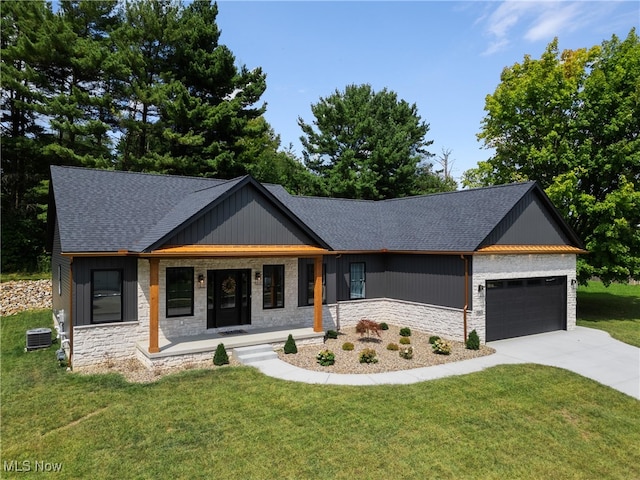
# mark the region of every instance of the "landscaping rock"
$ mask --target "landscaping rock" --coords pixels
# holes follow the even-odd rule
[[[51,280],[37,280],[35,281],[16,281],[4,282],[0,284],[0,316],[7,316],[14,315],[23,311],[34,309],[52,309],[52,284]]]

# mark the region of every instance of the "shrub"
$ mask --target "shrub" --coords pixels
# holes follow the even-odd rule
[[[465,343],[467,349],[474,350],[479,350],[480,346],[480,340],[478,335],[475,329],[469,333],[469,334],[467,339]]]
[[[380,323],[379,324],[380,330],[381,330],[385,331],[389,329],[388,323],[382,322]]]
[[[407,327],[404,327],[400,329],[400,336],[405,337],[407,337],[411,336],[411,329]]]
[[[338,337],[338,332],[334,330],[328,330],[326,333],[326,338],[331,339],[337,339]]]
[[[402,349],[399,351],[399,355],[401,358],[408,359],[408,360],[413,358],[413,349],[410,345],[409,347]]]
[[[430,336],[429,341],[429,343],[433,345],[436,342],[434,341],[440,340],[440,337],[438,336]]]
[[[403,345],[407,345],[411,343],[411,341],[409,337],[402,337],[399,339],[399,343]]]
[[[317,361],[320,365],[325,366],[329,366],[334,364],[335,362],[335,354],[331,351],[327,349],[323,350],[321,350],[316,356]]]
[[[386,348],[391,351],[398,351],[399,349],[399,348],[398,344],[394,343],[389,343]]]
[[[445,340],[439,339],[434,342],[432,346],[433,350],[436,354],[449,355],[451,352],[451,347],[450,343],[446,342]]]
[[[213,361],[214,365],[219,366],[226,365],[224,364],[229,364],[229,358],[223,343],[219,343],[214,354]]]
[[[373,332],[380,338],[380,327],[377,322],[365,319],[361,319],[356,326],[356,332],[363,336],[365,335],[370,336]]]
[[[379,362],[378,361],[376,352],[374,349],[366,348],[360,352],[359,358],[359,362],[361,363],[365,363],[370,364]]]
[[[296,354],[298,351],[295,341],[292,335],[293,334],[289,334],[286,342],[284,346],[284,353],[287,354]]]
[[[342,346],[342,350],[346,351],[350,351],[354,350],[354,344],[350,342],[345,342]]]

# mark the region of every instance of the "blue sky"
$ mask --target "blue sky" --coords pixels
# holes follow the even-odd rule
[[[463,171],[488,158],[492,153],[482,148],[476,138],[484,112],[485,97],[495,91],[502,69],[522,60],[526,53],[538,59],[550,41],[557,36],[560,50],[591,47],[611,38],[613,33],[624,39],[632,27],[640,26],[640,1],[551,1],[533,2],[431,1],[391,2],[223,1],[219,5],[218,25],[222,31],[220,43],[227,45],[236,57],[237,63],[246,65],[250,69],[261,67],[267,75],[267,90],[261,99],[267,103],[266,119],[281,137],[283,147],[291,143],[300,158],[302,149],[299,138],[302,133],[297,123],[299,115],[308,123],[313,122],[310,106],[337,90],[343,91],[347,85],[368,83],[377,91],[387,88],[397,93],[400,98],[417,105],[419,115],[431,126],[426,139],[435,141],[429,151],[439,155],[443,148],[452,151],[454,177],[459,178]]]

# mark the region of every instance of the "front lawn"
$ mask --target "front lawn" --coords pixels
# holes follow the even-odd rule
[[[612,337],[629,344],[640,347],[640,285],[613,284],[606,288],[601,282],[590,281],[587,286],[578,287],[577,324],[582,326],[601,329],[608,332]]]
[[[479,479],[617,479],[640,478],[640,401],[565,370],[533,365],[505,365],[477,373],[405,386],[350,387],[298,384],[272,379],[247,366],[177,373],[152,384],[129,384],[117,375],[83,376],[66,372],[55,363],[55,345],[46,350],[24,353],[25,330],[50,324],[50,311],[32,312],[2,318],[2,426],[2,478],[43,478],[41,472],[34,472],[35,461],[61,464],[62,470],[54,478],[130,478],[347,479],[408,478]],[[20,474],[5,470],[26,461],[32,470]]]

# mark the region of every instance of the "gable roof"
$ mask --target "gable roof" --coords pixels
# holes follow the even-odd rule
[[[563,233],[573,247],[582,248],[580,241],[562,219],[542,190],[535,182],[522,183],[381,201],[368,201],[331,198],[292,196],[280,185],[261,184],[249,176],[227,180],[87,169],[72,167],[51,167],[53,193],[63,252],[148,252],[160,246],[189,222],[213,209],[231,194],[249,186],[256,188],[274,207],[303,230],[315,244],[329,250],[358,252],[377,251],[420,252],[473,252],[488,245],[487,241],[497,236],[498,226],[503,228],[510,214],[515,217],[514,209],[533,194],[541,203],[554,227]]]

